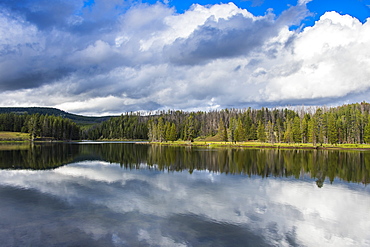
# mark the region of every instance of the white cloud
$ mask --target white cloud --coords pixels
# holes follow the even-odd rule
[[[41,18],[34,21],[4,8],[0,15],[0,55],[0,82],[2,106],[23,105],[53,106],[79,113],[101,114],[105,111],[116,114],[133,110],[154,110],[159,108],[206,109],[211,106],[226,107],[246,107],[252,105],[267,106],[293,104],[314,104],[319,101],[325,104],[335,101],[349,101],[360,93],[366,96],[370,86],[368,79],[370,75],[370,22],[361,23],[353,17],[332,12],[326,13],[315,24],[300,31],[290,31],[288,26],[308,15],[305,5],[308,1],[301,1],[278,17],[269,14],[257,17],[232,3],[207,6],[195,5],[180,15],[164,4],[137,5],[130,8],[118,1],[110,3],[99,1],[90,9],[83,9],[79,15],[68,14],[71,6],[67,4],[59,23],[55,19],[44,26]],[[129,9],[117,18],[105,18],[102,13],[116,15],[124,8]],[[91,106],[97,107],[95,113]]]
[[[349,94],[368,90],[370,86],[368,79],[370,75],[370,70],[368,69],[370,65],[370,33],[369,31],[370,23],[361,24],[358,20],[349,16],[343,16],[334,12],[330,12],[321,17],[314,27],[306,28],[302,33],[298,34],[292,46],[292,54],[281,53],[282,56],[277,58],[283,63],[283,69],[276,66],[272,67],[279,72],[290,67],[288,60],[300,65],[298,69],[292,73],[277,75],[273,75],[265,89],[263,91],[266,96],[264,100],[271,101],[302,99],[335,98],[345,97]]]
[[[304,5],[312,1],[313,0],[298,0],[298,4],[300,5]]]

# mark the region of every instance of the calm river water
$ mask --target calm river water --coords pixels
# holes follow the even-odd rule
[[[370,182],[370,151],[273,150],[265,149],[217,149],[155,146],[129,143],[72,143],[66,144],[22,145],[0,145],[0,246],[7,246],[306,246],[370,246],[370,188],[366,184]]]

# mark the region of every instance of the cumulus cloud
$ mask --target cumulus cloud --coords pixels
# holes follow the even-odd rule
[[[284,60],[289,59],[301,65],[294,73],[276,74],[269,82],[263,92],[266,96],[265,100],[273,101],[295,99],[305,99],[336,98],[344,97],[351,93],[357,93],[368,90],[370,86],[368,79],[370,75],[369,64],[370,60],[368,58],[370,54],[368,47],[370,39],[369,30],[370,26],[369,22],[362,24],[356,19],[347,15],[342,16],[335,12],[329,12],[322,16],[314,27],[307,28],[296,37],[290,54],[285,54],[282,58],[284,63],[287,64]],[[284,70],[273,66],[279,73]]]
[[[133,4],[129,2],[96,0],[91,6],[77,1],[9,1],[0,4],[0,93],[2,106],[52,106],[83,114],[121,113],[126,111],[153,110],[162,108],[183,109],[211,109],[218,107],[276,106],[290,104],[314,104],[318,102],[326,104],[361,98],[369,89],[369,22],[362,23],[353,17],[332,12],[325,13],[312,27],[295,30],[290,29],[291,25],[297,25],[310,14],[306,6],[307,0],[299,1],[277,17],[270,11],[263,16],[255,16],[246,10],[239,8],[232,3],[204,6],[195,4],[188,10],[181,14],[159,2],[155,4]]]

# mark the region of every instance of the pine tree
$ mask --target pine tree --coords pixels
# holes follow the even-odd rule
[[[163,117],[160,117],[158,120],[157,128],[157,132],[158,140],[159,142],[163,142],[165,139],[165,129]]]
[[[266,138],[265,127],[263,123],[261,122],[263,121],[259,121],[258,124],[257,133],[257,137],[260,142],[266,142]]]
[[[176,140],[177,138],[177,132],[175,123],[171,123],[170,132],[169,141],[173,141],[172,142]]]
[[[302,120],[301,127],[301,138],[303,143],[307,143],[308,141],[308,128],[309,114],[305,114],[305,115]]]
[[[270,121],[269,121],[266,127],[267,136],[268,142],[272,143],[273,144],[275,143],[276,139],[275,140],[274,128],[274,124]]]
[[[297,116],[296,116],[293,121],[293,125],[292,129],[293,139],[295,143],[299,143],[302,142],[301,127],[301,122],[299,117]]]
[[[255,125],[256,124],[252,124],[250,130],[250,135],[248,139],[251,140],[256,140],[257,138],[257,129]]]
[[[230,142],[234,142],[235,140],[235,135],[236,125],[237,127],[236,119],[234,118],[230,118],[229,123],[229,128],[227,130],[228,141]]]
[[[328,120],[328,125],[327,129],[328,133],[328,141],[330,144],[334,144],[338,143],[338,133],[336,124],[336,120],[334,115],[333,113],[329,113]]]
[[[286,122],[286,126],[284,134],[284,142],[290,143],[294,142],[294,136],[292,128],[292,120],[290,119]]]
[[[282,120],[279,116],[276,121],[276,125],[275,125],[274,129],[276,133],[276,138],[277,142],[281,143],[281,142],[283,138],[283,125]]]
[[[184,137],[185,135],[186,140],[191,141],[193,141],[196,137],[195,120],[193,114],[192,114],[187,118],[186,122],[185,129]]]
[[[235,141],[239,142],[244,141],[245,141],[246,137],[245,129],[241,120],[240,118],[237,123],[237,126],[235,130]]]
[[[170,122],[166,122],[165,125],[165,141],[172,141],[170,140],[171,138],[171,124]]]
[[[223,119],[221,117],[219,124],[218,130],[218,134],[221,140],[221,141],[225,141],[226,142],[228,140],[226,127],[225,126]]]
[[[28,131],[30,135],[31,140],[33,140],[38,136],[40,135],[40,130],[39,119],[40,115],[38,114],[32,114],[28,122]]]
[[[365,143],[370,144],[370,114],[367,121],[367,124],[364,129],[364,139]]]
[[[315,118],[311,118],[308,123],[308,130],[309,142],[313,143],[313,145],[316,145],[317,141],[318,128],[316,122]]]

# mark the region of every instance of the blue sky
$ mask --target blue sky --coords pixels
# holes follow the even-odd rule
[[[348,14],[359,19],[360,21],[364,22],[370,15],[370,1],[362,0],[315,0],[308,2],[307,7],[312,14],[303,21],[305,25],[312,26],[316,20],[327,11],[335,11],[342,14]],[[292,0],[244,0],[242,1],[232,1],[237,7],[248,9],[248,11],[258,16],[264,15],[271,8],[274,14],[279,15],[290,7],[296,5],[298,1]],[[192,4],[196,3],[202,5],[213,4],[228,3],[228,1],[211,1],[207,0],[199,1],[185,1],[175,0],[173,1],[169,1],[169,5],[176,8],[177,12],[182,13],[190,8]],[[154,3],[156,1],[147,1],[150,3]]]
[[[0,6],[0,106],[44,106],[55,107],[75,113],[91,115],[119,114],[128,111],[152,111],[164,109],[209,110],[228,108],[265,107],[277,107],[291,105],[335,105],[365,101],[370,98],[370,20],[370,0],[306,0],[288,1],[260,0],[223,2],[217,1],[194,1],[80,0],[24,0],[6,1],[2,0]]]

